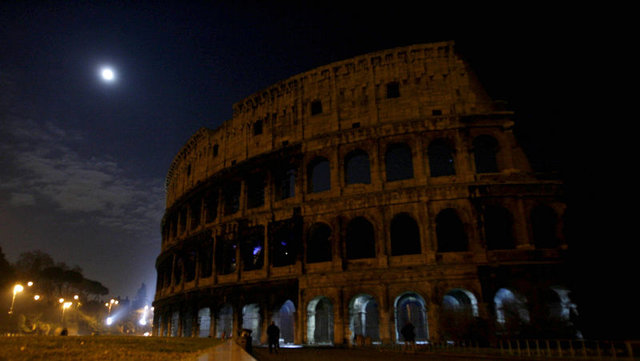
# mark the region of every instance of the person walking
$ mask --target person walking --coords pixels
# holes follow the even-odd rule
[[[272,353],[272,351],[278,354],[279,342],[280,330],[278,326],[276,326],[274,321],[273,320],[269,326],[268,325],[267,331],[269,347],[269,352]]]

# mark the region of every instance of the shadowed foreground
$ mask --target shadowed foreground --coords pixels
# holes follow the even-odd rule
[[[405,360],[410,361],[426,360],[433,361],[449,361],[512,360],[517,358],[506,357],[495,355],[487,355],[473,354],[469,355],[449,353],[431,352],[426,352],[410,353],[397,351],[366,349],[338,348],[308,348],[280,349],[278,354],[270,354],[267,348],[253,348],[253,356],[259,361],[379,361]],[[536,358],[519,357],[518,360],[535,360]]]
[[[221,343],[221,341],[205,338],[171,338],[124,336],[71,336],[67,337],[55,336],[17,336],[13,337],[0,337],[0,361],[15,361],[38,360],[56,361],[60,360],[69,361],[120,361],[124,360],[147,361],[175,361],[192,358],[206,350]]]

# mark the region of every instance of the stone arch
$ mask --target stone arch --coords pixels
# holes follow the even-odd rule
[[[310,301],[307,306],[307,342],[310,344],[333,344],[333,306],[331,302],[327,297],[319,296]]]
[[[216,323],[216,338],[227,338],[233,336],[233,308],[231,304],[226,303],[220,307],[217,314]]]
[[[497,325],[503,334],[508,335],[516,335],[521,333],[523,329],[530,321],[529,311],[526,298],[523,296],[507,288],[500,288],[496,293],[494,297],[494,301],[496,320]]]
[[[497,157],[499,143],[495,138],[489,135],[479,135],[473,139],[473,149],[476,173],[495,173],[499,171]]]
[[[500,206],[490,205],[485,207],[484,214],[484,229],[487,249],[492,250],[507,249],[511,249],[515,248],[515,242],[513,224],[514,224],[512,214],[505,208]]]
[[[543,297],[542,297],[548,318],[547,321],[549,331],[557,337],[566,338],[582,338],[581,330],[577,329],[577,324],[579,317],[577,306],[571,299],[571,291],[567,288],[563,286],[551,286],[543,291]]]
[[[407,213],[399,213],[394,216],[390,225],[391,251],[392,256],[400,255],[417,254],[421,254],[421,243],[419,226],[413,217]]]
[[[473,293],[465,289],[458,288],[449,290],[443,297],[442,302],[440,318],[441,327],[443,335],[448,339],[459,340],[471,339],[474,335],[471,334],[473,330],[475,319],[479,316],[477,299]]]
[[[331,188],[330,175],[330,163],[327,158],[318,156],[313,159],[308,165],[307,167],[308,193],[315,193],[329,190]]]
[[[287,300],[273,313],[272,319],[275,323],[280,329],[280,337],[284,344],[294,344],[295,326],[295,314],[296,308],[294,304],[291,300]]]
[[[424,341],[428,341],[428,329],[427,310],[426,303],[423,297],[417,293],[413,292],[404,292],[396,297],[394,304],[395,326],[396,338],[397,342],[404,342],[404,338],[400,331],[410,321],[415,327],[416,342]]]
[[[428,147],[427,152],[429,163],[429,168],[431,177],[450,176],[455,174],[454,149],[450,144],[449,140],[442,138],[432,140]]]
[[[344,165],[344,170],[345,184],[370,184],[371,182],[369,154],[361,149],[357,149],[350,152],[345,156]]]
[[[306,261],[309,263],[332,261],[332,250],[331,237],[332,231],[330,226],[325,223],[317,222],[312,225],[309,229],[306,243],[307,249],[307,254]]]
[[[380,342],[379,315],[378,304],[374,298],[374,297],[368,294],[359,294],[354,296],[349,303],[349,327],[352,336],[352,340],[365,339],[369,338],[373,342]]]
[[[531,227],[533,239],[536,248],[554,248],[558,246],[559,242],[556,233],[558,222],[558,217],[555,211],[550,207],[546,205],[537,205],[531,212]]]
[[[170,322],[169,327],[170,325],[169,335],[167,335],[171,337],[175,337],[179,336],[179,332],[180,312],[177,310],[175,310],[171,313],[170,318]]]
[[[209,307],[205,307],[198,310],[198,337],[210,337],[211,316]]]
[[[260,312],[260,307],[256,302],[251,304],[246,304],[242,309],[242,328],[251,330],[252,344],[260,344],[261,332],[261,324],[262,318]]]
[[[353,218],[347,225],[345,241],[346,245],[346,253],[347,259],[375,258],[376,254],[375,249],[375,233],[373,225],[363,216]]]
[[[468,238],[463,224],[456,210],[452,208],[441,210],[436,217],[436,228],[437,248],[438,252],[463,252],[468,250]]]
[[[390,182],[400,180],[413,178],[413,160],[411,148],[407,143],[393,143],[388,145],[385,154],[385,158],[386,180]]]

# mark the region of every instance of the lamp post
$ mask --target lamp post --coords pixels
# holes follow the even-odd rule
[[[61,321],[64,325],[64,316],[65,310],[69,308],[72,304],[73,303],[68,301],[66,302],[62,302],[62,312]]]
[[[13,289],[13,295],[11,305],[8,314],[11,315],[12,315],[16,294],[21,292],[25,289],[24,288],[21,284],[16,284]]]

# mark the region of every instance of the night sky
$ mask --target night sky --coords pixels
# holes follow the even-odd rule
[[[417,43],[454,40],[494,98],[505,100],[517,114],[517,135],[538,169],[559,171],[564,177],[569,152],[563,139],[575,120],[560,113],[565,106],[566,92],[572,81],[571,66],[579,50],[571,40],[577,30],[568,24],[563,10],[525,9],[506,6],[471,8],[466,5],[434,6],[427,2],[350,3],[346,2],[228,2],[38,2],[0,2],[0,246],[12,263],[21,252],[39,249],[72,266],[81,266],[86,277],[103,282],[114,296],[133,296],[143,281],[149,286],[149,298],[155,286],[155,259],[160,249],[160,222],[164,209],[164,179],[174,155],[199,127],[214,128],[232,116],[232,104],[276,82],[321,65],[378,50]],[[102,65],[114,67],[117,81],[106,84],[98,75]]]

